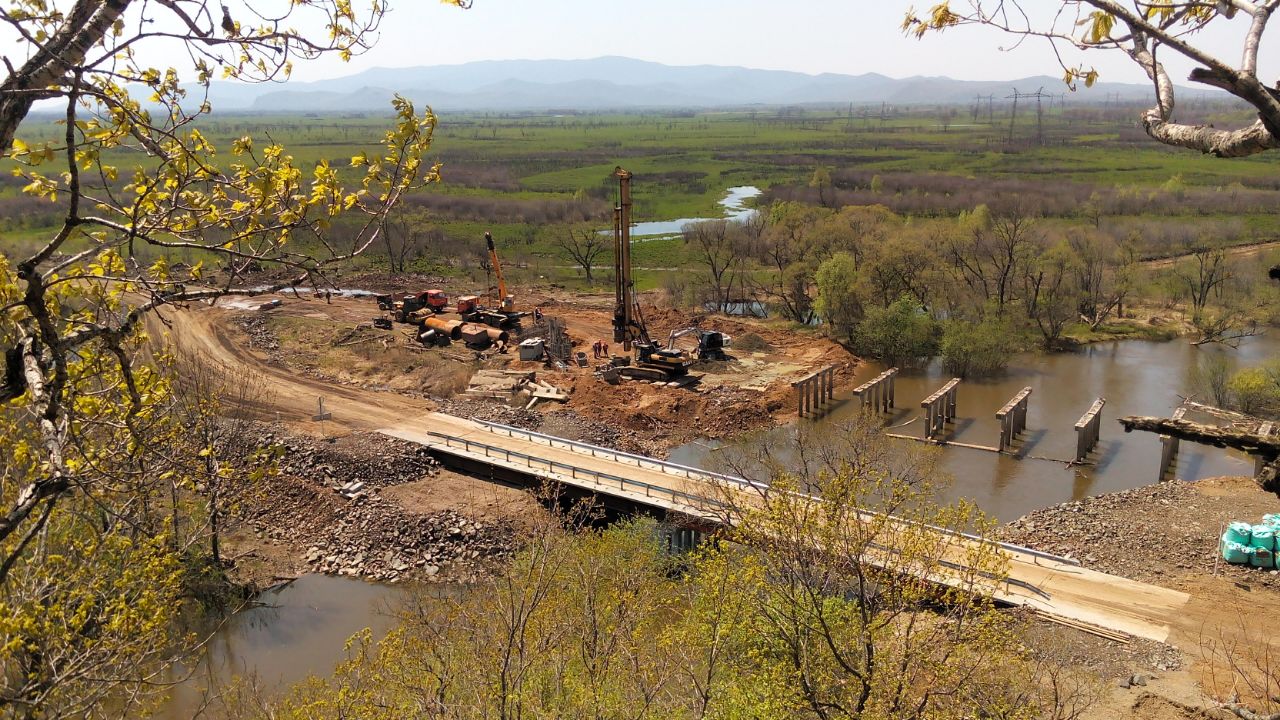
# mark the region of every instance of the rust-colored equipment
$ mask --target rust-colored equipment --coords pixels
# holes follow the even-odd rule
[[[453,340],[459,340],[462,336],[462,327],[465,323],[460,320],[449,320],[435,316],[431,316],[423,319],[423,326],[441,333]]]
[[[476,323],[463,323],[460,328],[460,338],[469,345],[487,345],[493,342],[506,342],[510,336],[503,330]]]
[[[420,322],[423,310],[433,313],[439,313],[444,311],[448,304],[448,296],[444,291],[437,289],[430,289],[416,294],[406,294],[397,299],[392,296],[378,296],[378,307],[391,310],[398,322]]]

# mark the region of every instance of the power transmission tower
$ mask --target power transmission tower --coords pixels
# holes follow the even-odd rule
[[[1034,98],[1036,102],[1037,126],[1037,144],[1043,144],[1044,140],[1043,131],[1043,109],[1042,100],[1050,95],[1043,93],[1043,87],[1032,93],[1023,93],[1015,88],[1012,95],[1006,98],[1013,100],[1008,138],[1009,143],[1013,142],[1019,100],[1026,98]]]
[[[1042,99],[1050,96],[1043,93],[1043,89],[1041,86],[1033,96],[1036,100],[1037,124],[1037,144],[1042,146],[1044,145],[1043,122],[1043,112]]]
[[[1014,131],[1016,122],[1018,102],[1022,94],[1014,87],[1013,95],[1005,97],[1013,101],[1011,110],[1010,123],[1007,141],[1012,144],[1014,137]]]

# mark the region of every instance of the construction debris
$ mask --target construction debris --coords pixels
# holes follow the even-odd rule
[[[472,377],[465,394],[469,396],[511,400],[527,400],[526,409],[531,409],[538,401],[547,400],[566,402],[569,398],[569,394],[548,383],[538,380],[534,371],[520,371],[480,370]]]
[[[365,483],[360,481],[350,481],[334,488],[335,492],[350,500],[354,500],[364,495]]]
[[[535,361],[540,360],[544,357],[545,351],[545,340],[539,337],[525,339],[519,343],[519,359],[523,361]]]

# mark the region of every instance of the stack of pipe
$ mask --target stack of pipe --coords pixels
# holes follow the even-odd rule
[[[462,339],[464,323],[459,320],[447,320],[433,315],[427,318],[422,322],[425,328],[436,331],[448,337],[452,340],[457,340]]]

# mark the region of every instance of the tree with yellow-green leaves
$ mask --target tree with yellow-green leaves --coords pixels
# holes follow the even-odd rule
[[[393,101],[394,117],[379,145],[355,156],[344,170],[323,161],[305,168],[273,141],[245,136],[218,153],[197,125],[212,109],[207,94],[213,79],[265,83],[288,78],[294,63],[332,54],[347,60],[369,48],[387,8],[380,0],[272,0],[254,4],[197,0],[9,0],[0,7],[0,22],[19,41],[0,86],[0,155],[25,182],[22,192],[58,206],[62,220],[28,256],[0,256],[0,347],[6,359],[0,385],[0,717],[133,715],[182,646],[174,620],[197,536],[172,509],[191,491],[225,475],[225,468],[205,460],[214,450],[183,426],[210,413],[181,411],[169,374],[142,356],[142,321],[157,308],[270,291],[253,285],[252,274],[266,269],[288,274],[282,285],[324,285],[329,268],[377,243],[391,209],[406,192],[439,180],[438,168],[425,161],[437,120],[402,98]],[[34,107],[59,109],[62,136],[55,140],[23,140],[23,123]],[[147,58],[180,58],[182,67],[153,66]],[[329,234],[339,217],[356,230]],[[191,267],[169,261],[180,254],[198,259]]]
[[[908,12],[902,29],[919,37],[965,25],[986,25],[1025,39],[1046,41],[1062,67],[1065,82],[1074,89],[1077,81],[1091,87],[1100,75],[1085,59],[1102,51],[1126,54],[1145,72],[1152,84],[1156,103],[1139,116],[1146,133],[1159,142],[1224,157],[1240,157],[1280,148],[1280,101],[1269,82],[1258,77],[1258,58],[1268,26],[1280,3],[1275,0],[1066,0],[1044,3],[992,0],[950,0],[936,4],[925,13]],[[1257,122],[1242,128],[1230,129],[1180,123],[1175,118],[1175,86],[1166,64],[1172,57],[1195,65],[1187,80],[1223,90],[1249,104],[1258,114]],[[1210,50],[1198,34],[1210,27],[1217,28],[1233,23],[1239,34],[1238,58],[1228,58]]]

